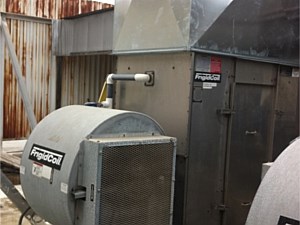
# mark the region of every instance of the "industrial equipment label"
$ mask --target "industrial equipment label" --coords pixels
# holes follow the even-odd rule
[[[217,87],[217,83],[204,82],[203,85],[203,89],[211,89],[215,87]]]
[[[220,74],[221,72],[221,58],[219,57],[214,56],[212,57],[211,58],[210,67],[210,71],[211,73],[215,73]]]
[[[68,184],[61,182],[61,192],[62,192],[66,194],[68,194]]]
[[[42,174],[43,166],[44,165],[40,164],[34,162],[32,168],[32,173],[33,175],[38,177],[42,177]]]
[[[221,74],[214,73],[202,72],[196,72],[194,76],[194,81],[199,82],[205,82],[216,83],[220,83],[221,81]]]
[[[65,154],[66,153],[64,153],[54,150],[41,146],[34,144],[33,145],[29,154],[29,159],[30,159],[36,162],[50,167],[55,169],[60,170],[62,165]]]
[[[25,166],[20,165],[20,174],[24,175],[25,173]]]

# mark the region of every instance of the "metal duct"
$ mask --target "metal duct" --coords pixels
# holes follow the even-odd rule
[[[258,0],[254,1],[240,0],[163,0],[159,1],[139,0],[127,0],[129,1],[116,0],[114,20],[114,37],[113,52],[116,54],[171,51],[183,51],[188,50],[235,56],[263,61],[269,61],[298,66],[299,56],[299,1],[292,0],[286,1]]]

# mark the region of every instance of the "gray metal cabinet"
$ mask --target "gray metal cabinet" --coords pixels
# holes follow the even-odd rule
[[[281,72],[280,66],[276,65],[223,57],[220,59],[221,65],[221,82],[208,85],[194,79],[192,90],[192,95],[190,121],[189,147],[186,177],[186,196],[184,214],[184,224],[189,225],[203,224],[218,225],[241,225],[245,223],[253,199],[260,182],[262,163],[270,161],[278,155],[293,138],[297,136],[298,127],[297,122],[297,102],[298,78],[292,77]],[[213,56],[196,55],[194,63],[194,77],[200,71],[209,73],[207,64]]]

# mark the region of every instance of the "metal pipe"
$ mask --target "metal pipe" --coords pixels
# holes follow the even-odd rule
[[[133,81],[146,82],[150,81],[151,78],[150,75],[146,74],[109,74],[107,77],[106,81],[107,85],[107,96],[105,101],[100,103],[102,104],[102,107],[108,108],[112,108],[113,104],[113,87],[114,81],[120,80],[127,81]]]
[[[298,77],[298,123],[299,137],[300,135],[300,75]],[[298,72],[300,73],[300,71]]]

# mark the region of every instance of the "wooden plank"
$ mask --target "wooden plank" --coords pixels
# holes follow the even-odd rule
[[[17,168],[21,168],[20,167],[21,158],[17,156],[10,154],[7,153],[3,151],[1,151],[0,154],[0,161],[8,164],[13,166]]]
[[[5,19],[0,14],[0,27],[2,27],[2,29],[6,45],[8,49],[8,52],[10,56],[15,72],[18,85],[21,95],[25,108],[31,129],[35,127],[37,123],[35,115],[31,104],[26,86],[26,85],[23,79],[21,67],[20,67],[17,56],[15,50]]]

